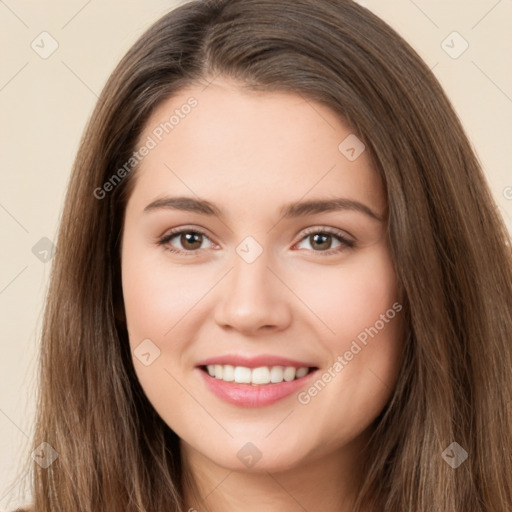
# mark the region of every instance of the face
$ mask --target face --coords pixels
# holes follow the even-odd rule
[[[156,108],[138,142],[147,147],[136,171],[136,183],[126,207],[122,243],[122,285],[131,350],[138,379],[158,414],[191,451],[224,468],[252,471],[280,471],[343,451],[363,437],[389,399],[398,373],[403,335],[396,281],[386,235],[386,202],[384,191],[367,152],[339,117],[327,107],[292,94],[249,91],[219,78],[208,86],[189,87]]]

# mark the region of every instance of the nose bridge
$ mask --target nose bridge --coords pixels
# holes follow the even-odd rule
[[[272,254],[271,249],[265,249],[253,240],[248,239],[241,242],[237,248],[233,268],[227,277],[221,290],[221,295],[217,310],[216,317],[217,322],[222,325],[229,325],[237,329],[255,331],[260,327],[283,327],[290,319],[288,300],[285,288],[268,267],[273,267]]]

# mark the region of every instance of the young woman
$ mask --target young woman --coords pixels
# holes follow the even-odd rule
[[[211,511],[506,512],[512,509],[512,264],[510,240],[473,151],[450,104],[435,77],[408,44],[374,14],[348,0],[223,0],[188,2],[166,15],[147,31],[121,61],[105,87],[81,143],[65,203],[42,334],[40,387],[33,468],[33,511]]]

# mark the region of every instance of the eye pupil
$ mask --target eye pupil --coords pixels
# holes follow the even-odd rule
[[[323,242],[325,244],[327,238],[330,242],[331,235],[327,234],[317,233],[312,235],[311,236],[313,240],[312,247],[316,246],[318,247],[318,239],[321,238],[320,244]],[[330,248],[323,245],[323,247],[321,244],[319,247],[321,249],[326,249]]]
[[[188,232],[181,235],[181,242],[183,247],[186,248],[191,249],[195,249],[200,248],[202,242],[201,237],[203,236],[199,233],[192,232]],[[193,245],[198,243],[198,239],[199,241],[198,245]],[[195,238],[195,243],[194,241]]]

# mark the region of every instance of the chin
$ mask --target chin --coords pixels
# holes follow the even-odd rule
[[[284,447],[271,442],[265,442],[262,438],[261,442],[256,439],[254,442],[247,440],[242,441],[232,440],[229,445],[224,445],[224,447],[213,452],[209,450],[203,451],[199,449],[195,448],[203,457],[205,457],[215,464],[231,471],[250,473],[255,473],[280,472],[292,469],[300,464],[303,457],[299,454],[296,446]]]

